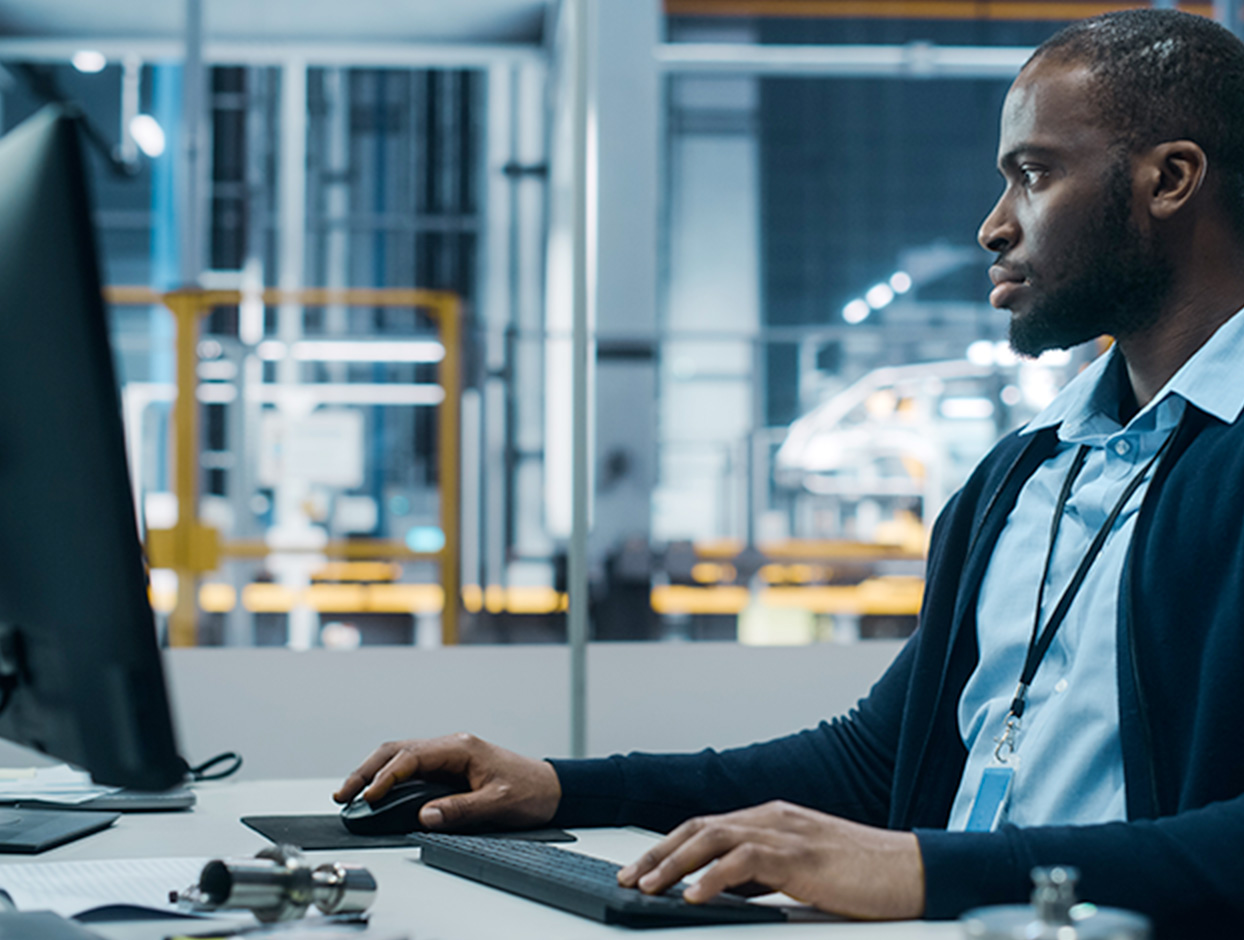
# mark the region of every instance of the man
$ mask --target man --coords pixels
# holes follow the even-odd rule
[[[428,805],[422,818],[429,827],[637,824],[672,833],[619,875],[623,883],[658,892],[689,872],[709,866],[687,897],[698,902],[732,885],[759,883],[829,911],[864,918],[950,917],[973,905],[1022,901],[1033,865],[1067,863],[1080,867],[1084,897],[1149,913],[1161,931],[1186,936],[1237,933],[1244,901],[1244,760],[1238,747],[1244,665],[1244,317],[1234,316],[1244,304],[1244,45],[1208,20],[1172,11],[1134,10],[1078,22],[1046,42],[1021,70],[1003,107],[998,165],[1006,186],[978,236],[995,256],[991,303],[1011,311],[1011,344],[1028,356],[1110,334],[1117,342],[1026,428],[1000,442],[945,509],[933,533],[920,629],[850,716],[777,741],[719,753],[629,756],[587,761],[530,761],[468,736],[383,745],[346,781],[335,797],[381,796],[395,780],[432,773],[460,773],[473,791]]]

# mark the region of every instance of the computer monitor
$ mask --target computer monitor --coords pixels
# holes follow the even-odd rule
[[[54,106],[42,110],[0,140],[0,628],[0,735],[87,770],[98,783],[149,790],[168,788],[181,780],[186,768],[177,751],[127,469],[118,389],[108,336],[79,128],[70,111]]]

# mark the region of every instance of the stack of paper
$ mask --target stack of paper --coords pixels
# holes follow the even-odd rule
[[[104,795],[116,792],[119,788],[95,785],[88,774],[63,763],[49,767],[12,769],[0,769],[0,803],[12,803],[27,800],[62,803],[68,805],[80,803]]]
[[[19,911],[50,910],[65,917],[75,917],[88,912],[100,912],[109,908],[141,908],[174,916],[185,913],[169,900],[170,892],[181,891],[198,882],[201,871],[208,859],[196,858],[158,858],[56,862],[39,862],[0,865],[0,888]]]

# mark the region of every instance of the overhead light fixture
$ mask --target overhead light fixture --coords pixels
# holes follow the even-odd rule
[[[438,405],[445,399],[442,386],[428,383],[377,384],[371,383],[312,383],[296,385],[266,384],[247,386],[246,396],[249,401],[281,405],[287,401],[300,401],[308,405],[308,411],[318,405]]]
[[[848,303],[843,309],[842,314],[843,318],[847,323],[856,324],[863,322],[870,315],[872,308],[866,300],[856,298]]]
[[[154,158],[159,157],[165,150],[166,143],[164,131],[155,118],[148,114],[139,113],[131,121],[129,127],[130,134],[139,148],[147,157]]]
[[[842,314],[845,321],[851,324],[857,324],[863,322],[873,310],[880,310],[894,301],[897,295],[904,294],[913,288],[914,280],[908,272],[900,270],[893,273],[887,281],[881,282],[870,288],[863,297],[852,300],[843,309]]]
[[[100,72],[107,66],[107,58],[103,53],[95,50],[80,50],[72,56],[71,61],[75,69],[82,73],[93,74]]]
[[[293,344],[291,351],[293,358],[300,361],[315,362],[411,363],[437,363],[444,358],[445,350],[442,343],[430,340],[416,341],[357,340],[353,341],[329,340],[303,340]]]
[[[895,294],[894,290],[886,283],[879,283],[868,290],[865,296],[865,300],[872,309],[878,310],[886,306],[893,301]]]

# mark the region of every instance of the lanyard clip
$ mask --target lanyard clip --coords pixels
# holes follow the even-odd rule
[[[1016,749],[1029,686],[1021,680],[1018,685],[1007,716],[1005,720],[1002,734],[995,739],[996,745],[994,756],[999,763],[1005,764]]]
[[[1002,734],[995,739],[996,745],[994,756],[999,763],[1006,764],[1010,755],[1016,750],[1018,735],[1020,729],[1021,719],[1012,712],[1006,718]]]

